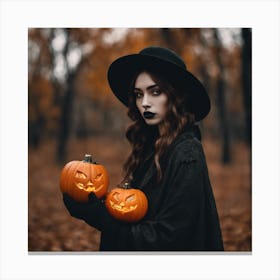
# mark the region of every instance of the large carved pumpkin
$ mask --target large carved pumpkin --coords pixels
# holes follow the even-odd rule
[[[145,215],[148,209],[148,201],[145,194],[139,189],[130,188],[127,182],[123,187],[113,188],[108,194],[105,201],[105,204],[108,211],[112,216],[119,220],[127,222],[136,222],[142,219]]]
[[[108,174],[104,166],[96,163],[92,161],[92,155],[85,155],[84,161],[71,161],[65,165],[61,172],[60,179],[60,188],[62,193],[66,193],[71,196],[75,200],[80,202],[84,202],[88,201],[88,196],[90,192],[94,192],[97,197],[100,198],[104,196],[107,192],[109,183],[109,179]]]

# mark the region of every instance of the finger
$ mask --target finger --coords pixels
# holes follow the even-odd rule
[[[70,198],[68,194],[64,193],[63,194],[63,201],[65,202],[70,200]]]
[[[63,194],[63,199],[64,203],[71,204],[69,203],[73,203],[73,199],[67,194]]]
[[[68,198],[69,196],[67,193],[63,193],[63,198]]]
[[[92,192],[88,195],[88,198],[90,203],[94,202],[98,199],[95,194],[96,193]]]

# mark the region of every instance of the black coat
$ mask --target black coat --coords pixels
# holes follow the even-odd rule
[[[160,184],[156,184],[156,170],[153,161],[153,152],[150,153],[139,169],[135,172],[132,186],[140,189],[147,195],[149,206],[148,213],[140,222],[133,224],[119,222],[111,232],[102,232],[100,248],[101,251],[223,251],[223,245],[217,211],[215,201],[213,195],[204,154],[202,146],[199,140],[198,128],[194,126],[186,129],[168,148],[162,161],[163,172],[164,176]]]

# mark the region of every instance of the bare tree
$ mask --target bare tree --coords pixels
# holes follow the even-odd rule
[[[83,58],[86,53],[83,49],[83,45],[88,39],[88,34],[89,30],[63,28],[61,29],[51,29],[50,33],[48,46],[52,57],[51,62],[51,79],[55,93],[55,100],[60,104],[61,112],[58,132],[57,151],[56,153],[58,162],[64,163],[67,151],[68,141],[70,136],[70,132],[73,119],[72,120],[73,103],[75,95],[74,84],[78,75]],[[61,73],[57,73],[56,69],[58,62],[63,65],[62,69]],[[71,61],[70,57],[74,52],[76,57],[75,62]],[[59,46],[55,45],[57,41],[61,42]]]
[[[242,77],[243,93],[243,97],[245,112],[246,131],[247,141],[249,145],[251,144],[252,136],[252,124],[251,126],[252,118],[251,114],[252,112],[252,100],[251,102],[252,96],[252,80],[251,82],[252,74],[252,39],[251,29],[249,28],[242,28],[242,37],[243,41],[242,54]]]
[[[215,27],[213,31],[215,43],[215,56],[217,65],[219,69],[219,74],[216,87],[217,89],[217,100],[218,118],[222,135],[223,142],[222,151],[222,159],[221,159],[223,163],[229,163],[231,159],[230,154],[229,131],[229,124],[227,115],[227,111],[225,98],[226,92],[226,85],[224,76],[226,69],[225,71],[224,65],[222,59],[222,43],[219,36],[218,31]]]
[[[37,148],[41,142],[46,122],[46,115],[42,107],[42,97],[45,96],[46,90],[51,89],[48,86],[48,81],[44,77],[42,69],[48,68],[49,59],[50,59],[47,47],[47,42],[46,38],[39,29],[29,29],[28,60],[28,126],[28,143],[35,148]]]

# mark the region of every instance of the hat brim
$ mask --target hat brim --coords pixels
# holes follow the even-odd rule
[[[127,107],[129,102],[128,96],[132,79],[139,70],[146,69],[154,69],[166,76],[171,83],[178,86],[183,89],[185,89],[188,94],[188,107],[191,108],[191,112],[195,115],[195,121],[200,121],[210,112],[210,99],[202,83],[190,72],[173,63],[153,56],[140,54],[134,54],[130,55],[124,56],[114,61],[110,66],[108,72],[108,79],[110,87],[117,98]]]

